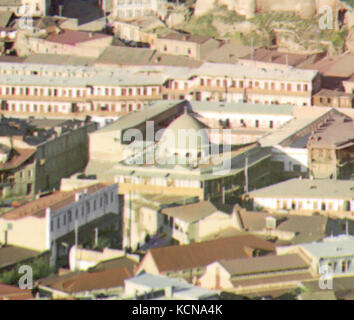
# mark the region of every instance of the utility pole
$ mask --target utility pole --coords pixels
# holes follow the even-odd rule
[[[94,229],[95,233],[94,246],[97,247],[98,245],[98,228],[97,227]]]
[[[245,178],[245,185],[244,190],[247,194],[248,191],[248,187],[249,189],[248,184],[248,155],[246,155],[245,162],[244,174]]]

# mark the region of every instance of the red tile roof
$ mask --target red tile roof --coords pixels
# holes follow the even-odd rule
[[[265,251],[274,252],[276,246],[272,243],[252,235],[242,235],[233,237],[220,239],[185,245],[163,247],[150,249],[149,252],[154,260],[159,271],[162,272],[174,271],[190,269],[198,267],[204,267],[213,262],[226,259],[246,258],[251,257],[254,249],[260,249]],[[145,258],[141,261],[141,266],[143,265]]]
[[[46,39],[47,41],[54,42],[62,44],[71,45],[76,45],[80,43],[95,40],[104,38],[109,37],[109,36],[102,34],[88,32],[69,30],[63,30],[59,33],[51,33]]]
[[[26,300],[33,299],[33,295],[32,295],[30,290],[23,290],[14,286],[4,284],[0,284],[0,300]]]
[[[119,269],[111,269],[98,272],[87,272],[71,273],[60,276],[47,278],[39,281],[39,285],[56,290],[72,294],[75,293],[90,291],[104,289],[123,287],[124,285],[124,280],[133,276],[126,268],[121,268]]]
[[[5,163],[0,164],[0,170],[8,170],[17,168],[30,158],[36,151],[36,149],[16,149],[10,160]]]

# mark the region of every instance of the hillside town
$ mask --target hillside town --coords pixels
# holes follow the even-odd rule
[[[345,0],[5,0],[0,5],[0,300],[140,300],[220,301],[231,300],[354,300],[354,0]]]

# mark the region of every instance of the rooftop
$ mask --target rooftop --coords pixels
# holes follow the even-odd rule
[[[203,201],[199,202],[170,208],[166,208],[161,211],[161,213],[187,222],[189,223],[193,223],[202,219],[218,211],[214,205],[208,201]]]
[[[66,29],[56,33],[54,32],[48,35],[46,39],[47,41],[68,45],[72,45],[72,46],[85,42],[111,37],[111,36],[104,34],[89,32],[79,31]]]
[[[353,199],[354,189],[354,180],[333,180],[323,179],[319,180],[301,179],[295,178],[247,193],[252,198],[285,198],[294,199],[298,198],[313,199]]]
[[[206,36],[189,34],[173,32],[171,32],[164,36],[160,36],[161,39],[175,40],[187,42],[194,42],[200,44],[202,44],[211,39],[213,39],[213,38]]]
[[[7,220],[15,220],[30,216],[40,218],[44,218],[46,214],[46,208],[49,208],[53,211],[66,206],[71,203],[75,202],[75,194],[79,192],[85,191],[87,188],[87,194],[89,195],[94,193],[101,189],[105,188],[107,185],[99,183],[88,187],[75,190],[67,192],[62,191],[58,191],[51,194],[29,202],[17,208],[7,212],[2,215],[1,214],[1,218]]]
[[[16,246],[8,245],[10,246],[1,247],[0,250],[0,268],[5,268],[5,267],[13,265],[35,257],[41,254],[41,252],[24,248]]]
[[[290,254],[286,255],[270,255],[262,257],[249,258],[228,260],[223,260],[219,261],[220,265],[229,272],[231,276],[237,276],[271,272],[287,271],[299,269],[305,269],[309,267],[308,263],[302,259],[299,255],[295,254]]]
[[[346,116],[340,115],[334,115],[323,124],[316,130],[311,135],[308,142],[308,146],[312,148],[327,148],[336,147],[337,149],[341,149],[349,147],[354,145],[354,120]]]
[[[224,113],[247,114],[267,115],[292,116],[293,112],[293,107],[290,105],[269,105],[258,103],[257,104],[240,102],[214,102],[206,101],[208,102],[190,101],[191,107],[194,112],[207,112]]]
[[[313,256],[318,259],[323,258],[329,257],[352,256],[354,255],[354,236],[341,235],[336,237],[330,237],[326,238],[321,242],[305,243],[300,246],[307,251]]]
[[[210,263],[224,259],[230,259],[252,257],[254,249],[261,249],[270,252],[274,252],[275,248],[274,244],[255,236],[249,235],[238,236],[184,245],[163,247],[150,249],[149,252],[154,260],[159,271],[162,272],[175,271],[200,267],[204,267]]]
[[[60,276],[49,277],[41,280],[39,280],[39,286],[42,287],[51,288],[51,289],[71,294],[79,293],[89,291],[104,289],[116,288],[124,286],[124,280],[132,276],[132,275],[125,267],[120,269],[111,269],[102,271],[94,272],[75,272],[67,274]]]
[[[147,273],[144,273],[131,278],[125,280],[125,284],[137,285],[140,288],[144,288],[145,290],[150,292],[152,290],[156,291],[168,288],[173,287],[172,298],[180,298],[190,300],[199,300],[209,298],[217,295],[218,294],[214,291],[202,288],[180,281],[176,279],[170,278],[163,276],[159,276]]]
[[[30,290],[23,290],[17,287],[9,285],[4,284],[0,284],[0,300],[30,300],[34,298]]]

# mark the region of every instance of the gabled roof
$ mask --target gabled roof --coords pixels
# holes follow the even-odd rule
[[[160,272],[165,272],[182,270],[207,266],[210,263],[224,259],[230,259],[252,257],[253,250],[259,249],[271,252],[275,250],[274,244],[255,236],[249,235],[242,235],[239,236],[202,242],[185,245],[163,247],[150,249],[149,252],[154,260],[157,267]]]
[[[4,267],[12,265],[35,257],[39,255],[40,255],[41,252],[25,248],[14,246],[7,246],[0,248],[0,268],[4,268]]]
[[[111,36],[103,34],[89,32],[70,30],[66,29],[58,33],[52,32],[46,39],[47,41],[54,42],[62,44],[71,45],[76,45],[80,43],[106,38]]]
[[[160,212],[169,216],[191,223],[201,220],[210,215],[218,211],[216,207],[212,203],[208,201],[201,201],[201,202],[180,206],[169,208],[164,209]]]
[[[35,154],[37,150],[35,149],[19,149],[17,148],[13,153],[9,161],[0,164],[0,170],[6,170],[15,169],[17,168],[26,162],[29,158]]]
[[[254,274],[270,272],[282,271],[308,268],[310,265],[297,254],[289,254],[287,255],[270,255],[262,257],[248,258],[243,259],[223,260],[219,261],[220,265],[229,272],[230,276],[237,276]]]
[[[72,294],[89,291],[104,289],[115,288],[124,286],[124,280],[129,278],[133,275],[125,268],[119,269],[112,269],[96,272],[77,272],[71,273],[60,276],[51,277],[40,280],[38,284],[42,287],[45,287],[67,293]]]
[[[32,295],[30,290],[23,290],[14,286],[4,284],[0,284],[0,300],[28,300],[33,299],[33,295]]]

